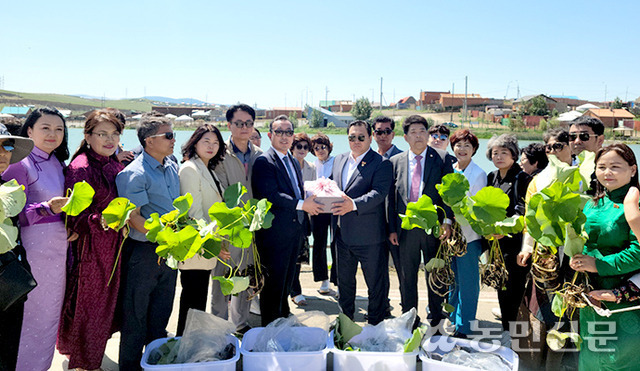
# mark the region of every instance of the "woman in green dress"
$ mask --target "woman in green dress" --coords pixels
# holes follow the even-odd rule
[[[640,269],[640,247],[636,237],[625,220],[623,202],[628,190],[632,186],[638,187],[637,163],[632,150],[625,144],[618,143],[599,149],[596,155],[596,176],[598,181],[594,198],[585,205],[584,212],[587,218],[585,228],[589,237],[582,254],[575,255],[571,260],[570,267],[577,271],[589,272],[589,279],[594,289],[613,289],[626,282],[628,278]],[[580,370],[624,370],[638,369],[638,344],[640,344],[640,311],[617,312],[608,317],[601,317],[590,306],[580,310],[580,334],[583,339],[580,354]],[[628,302],[607,304],[608,309],[614,310],[634,305]]]

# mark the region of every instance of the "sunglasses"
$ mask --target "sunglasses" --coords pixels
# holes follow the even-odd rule
[[[242,121],[236,121],[231,124],[235,125],[237,128],[241,128],[245,127],[250,128],[254,126],[254,122],[250,120],[244,122]]]
[[[348,140],[351,142],[356,142],[356,139],[361,142],[364,142],[366,139],[365,135],[361,134],[357,136],[355,135],[350,135],[348,136]]]
[[[14,149],[14,141],[12,140],[8,140],[0,144],[0,145],[4,150],[8,152],[12,152]]]
[[[437,140],[446,141],[448,137],[447,135],[443,134],[431,133],[433,134],[430,134],[433,139]]]
[[[374,130],[374,133],[377,135],[389,135],[394,132],[393,131],[393,130],[389,128],[385,128],[387,129],[378,129]]]
[[[152,135],[148,137],[160,137],[164,136],[167,140],[171,140],[175,138],[175,136],[174,132],[170,131],[171,132],[167,132],[160,134]]]
[[[314,147],[314,149],[315,151],[326,150],[328,147],[325,145],[318,145]]]
[[[596,134],[590,134],[586,132],[581,132],[579,133],[569,133],[569,138],[571,141],[575,141],[578,137],[581,141],[588,141],[592,136],[594,137],[598,137],[598,135]]]
[[[562,151],[566,145],[566,143],[559,142],[555,142],[557,143],[549,144],[545,145],[545,149],[547,153],[554,151],[557,152]]]
[[[296,144],[295,148],[298,150],[309,150],[309,146],[305,144],[304,145],[302,144]]]
[[[277,136],[282,137],[283,135],[287,137],[291,137],[294,135],[294,131],[292,130],[282,130],[279,129],[271,131]]]

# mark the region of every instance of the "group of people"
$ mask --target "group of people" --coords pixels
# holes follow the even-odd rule
[[[214,203],[223,201],[224,189],[239,182],[248,190],[243,199],[264,198],[272,203],[273,225],[254,234],[265,277],[259,302],[262,325],[290,314],[289,298],[297,305],[307,304],[299,281],[300,263],[309,236],[313,235],[312,272],[320,294],[337,294],[341,311],[352,319],[355,313],[356,273],[360,264],[368,290],[367,322],[377,324],[392,314],[389,302],[389,256],[393,262],[400,288],[402,312],[418,307],[418,274],[421,263],[435,257],[439,244],[450,237],[456,221],[467,243],[467,254],[451,259],[456,282],[446,298],[429,289],[427,321],[441,332],[443,320],[448,317],[455,326],[454,337],[471,336],[479,298],[479,262],[486,240],[463,221],[457,219],[435,189],[447,173],[462,173],[469,182],[471,196],[488,185],[502,189],[509,198],[508,216],[525,215],[528,199],[537,192],[536,176],[548,163],[547,154],[573,166],[584,149],[596,153],[596,169],[591,182],[593,199],[585,208],[588,241],[583,253],[570,260],[560,256],[560,271],[590,271],[596,299],[618,301],[611,305],[623,307],[640,291],[629,277],[640,268],[640,248],[624,217],[622,202],[629,189],[639,185],[634,153],[624,143],[603,147],[604,125],[595,118],[577,118],[567,129],[553,129],[544,134],[544,145],[533,144],[521,151],[514,135],[504,134],[490,139],[486,155],[497,168],[488,174],[473,161],[480,140],[467,128],[451,133],[445,125],[429,125],[424,116],[412,115],[402,121],[402,131],[410,149],[403,152],[394,145],[395,121],[380,115],[370,123],[358,120],[347,125],[350,152],[332,156],[333,145],[327,135],[298,133],[287,116],[278,116],[268,124],[269,150],[261,150],[261,133],[254,127],[255,111],[246,104],[230,106],[226,116],[230,136],[226,143],[217,127],[208,123],[198,127],[183,146],[180,165],[174,156],[175,135],[170,121],[156,111],[143,115],[136,132],[142,148],[128,153],[118,143],[125,126],[125,117],[114,108],[92,111],[84,125],[84,139],[69,161],[68,134],[64,117],[56,109],[38,108],[27,118],[16,137],[0,127],[0,171],[3,181],[14,179],[25,187],[26,205],[18,218],[21,245],[12,252],[29,266],[38,286],[23,300],[0,314],[0,369],[48,370],[55,348],[69,357],[69,368],[92,370],[100,367],[108,339],[117,331],[121,332],[119,365],[122,370],[139,370],[143,347],[154,339],[165,337],[179,272],[168,267],[155,253],[157,244],[147,241],[145,221],[153,213],[163,214],[173,210],[173,200],[189,192],[194,199],[188,216],[209,220],[208,210]],[[255,262],[248,250],[225,244],[218,257],[210,260],[199,254],[179,264],[181,291],[177,336],[184,331],[188,308],[205,310],[211,283],[211,313],[232,322],[240,334],[249,330],[250,292],[225,297],[218,282],[209,277],[224,275],[230,267],[244,269]],[[550,295],[528,279],[534,242],[526,232],[509,236],[497,236],[509,276],[504,289],[497,292],[503,328],[508,332],[516,320],[537,321],[548,331],[559,319],[549,315]],[[401,228],[401,215],[424,194],[439,206],[440,232],[435,234]],[[605,359],[583,347],[580,366],[596,361],[628,364],[638,334],[625,329],[625,321],[640,319],[631,312],[612,318],[626,335],[619,338],[617,356]],[[62,208],[68,200],[66,190],[84,180],[96,190],[92,204],[77,216],[63,217]],[[128,227],[118,231],[108,228],[101,212],[115,197],[125,197],[137,206],[128,219]],[[343,193],[340,201],[325,206],[305,190],[304,182],[329,177]],[[589,307],[580,310],[580,331],[589,336],[596,313]],[[548,349],[543,361],[531,356],[530,363],[554,365],[563,360]],[[455,308],[450,314],[442,310],[445,299]],[[305,159],[310,152],[317,158],[312,164]],[[328,268],[327,245],[334,263]]]

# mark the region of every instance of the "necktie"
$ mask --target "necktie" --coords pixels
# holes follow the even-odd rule
[[[421,162],[422,156],[418,154],[415,158],[416,160],[416,164],[413,171],[411,179],[410,197],[409,202],[415,202],[419,199],[420,195],[421,176],[422,172]]]
[[[284,163],[286,168],[293,188],[297,199],[302,199],[301,193],[298,186],[297,181],[297,179],[291,165],[290,164],[290,160],[288,156],[284,156]]]

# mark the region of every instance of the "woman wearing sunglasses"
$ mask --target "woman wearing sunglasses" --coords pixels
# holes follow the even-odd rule
[[[558,277],[554,280],[535,284],[532,279],[527,283],[523,302],[524,310],[520,311],[518,320],[528,323],[531,327],[545,333],[557,324],[558,318],[552,314],[551,305],[557,284],[561,287],[564,281],[571,278],[573,272],[569,266],[569,259],[564,258],[560,249],[554,259],[562,263],[558,268]],[[561,362],[566,364],[567,360],[563,361],[564,354],[571,354],[566,352],[555,352],[549,348],[544,340],[540,341],[535,339],[532,331],[529,336],[517,339],[521,348],[530,350],[519,352],[522,362],[528,368],[553,370],[561,368]],[[560,161],[568,165],[572,163],[571,149],[569,145],[570,137],[568,130],[558,128],[547,131],[543,136],[545,151],[549,157],[554,156]],[[535,245],[535,241],[527,232],[525,226],[521,251],[518,255],[517,262],[521,267],[527,267]],[[547,172],[553,171],[549,166],[539,174],[533,177],[526,194],[525,204],[528,204],[532,196],[540,190],[539,179],[547,178]],[[569,330],[569,327],[562,327],[560,331]],[[539,261],[538,265],[545,266],[544,262]]]
[[[17,370],[47,370],[51,365],[55,347],[61,310],[64,296],[68,241],[61,208],[66,204],[63,169],[64,163],[69,157],[67,128],[64,118],[60,112],[54,108],[38,108],[29,115],[21,129],[21,136],[31,138],[36,145],[30,155],[21,161],[9,166],[2,176],[4,180],[14,179],[25,187],[26,205],[19,216],[21,239],[26,250],[33,275],[38,285],[30,294],[24,308],[24,316],[17,365]]]
[[[67,226],[70,231],[78,235],[77,243],[72,245],[70,252],[71,259],[67,268],[66,290],[60,322],[57,345],[61,354],[68,355],[70,369],[96,370],[100,368],[107,342],[116,326],[114,321],[120,285],[120,268],[119,249],[123,236],[111,228],[107,228],[102,217],[102,212],[112,200],[118,196],[115,181],[116,175],[125,167],[119,161],[115,153],[124,127],[123,122],[110,110],[95,110],[87,118],[84,128],[84,138],[66,170],[65,189],[72,189],[75,183],[85,181],[91,185],[95,192],[91,205],[77,216],[68,217]]]
[[[329,295],[332,293],[330,283],[337,285],[336,262],[336,255],[335,246],[332,241],[330,244],[330,252],[333,263],[329,273],[327,271],[327,253],[326,249],[331,221],[331,213],[323,213],[311,217],[311,221],[313,241],[312,263],[314,282],[322,282],[318,292],[322,295]],[[335,156],[331,156],[333,145],[327,135],[318,132],[312,139],[312,152],[317,158],[314,164],[316,171],[316,178],[329,178],[332,173]]]
[[[433,148],[437,150],[441,157],[443,161],[447,161],[453,164],[457,162],[457,158],[451,155],[447,152],[447,148],[449,144],[449,140],[450,132],[449,128],[445,126],[440,124],[432,125],[428,130],[428,145]]]
[[[312,142],[306,133],[296,133],[291,147],[291,151],[294,158],[299,162],[302,173],[303,181],[312,181],[316,179],[316,169],[314,165],[305,160],[305,158],[310,151],[312,151],[311,144]],[[298,261],[296,265],[296,269],[290,295],[294,303],[299,306],[303,306],[307,305],[306,299],[302,294],[302,290],[299,277],[301,268],[301,262],[304,261],[308,262],[309,258],[308,253],[309,249],[308,236],[304,240],[304,246],[302,247]]]

